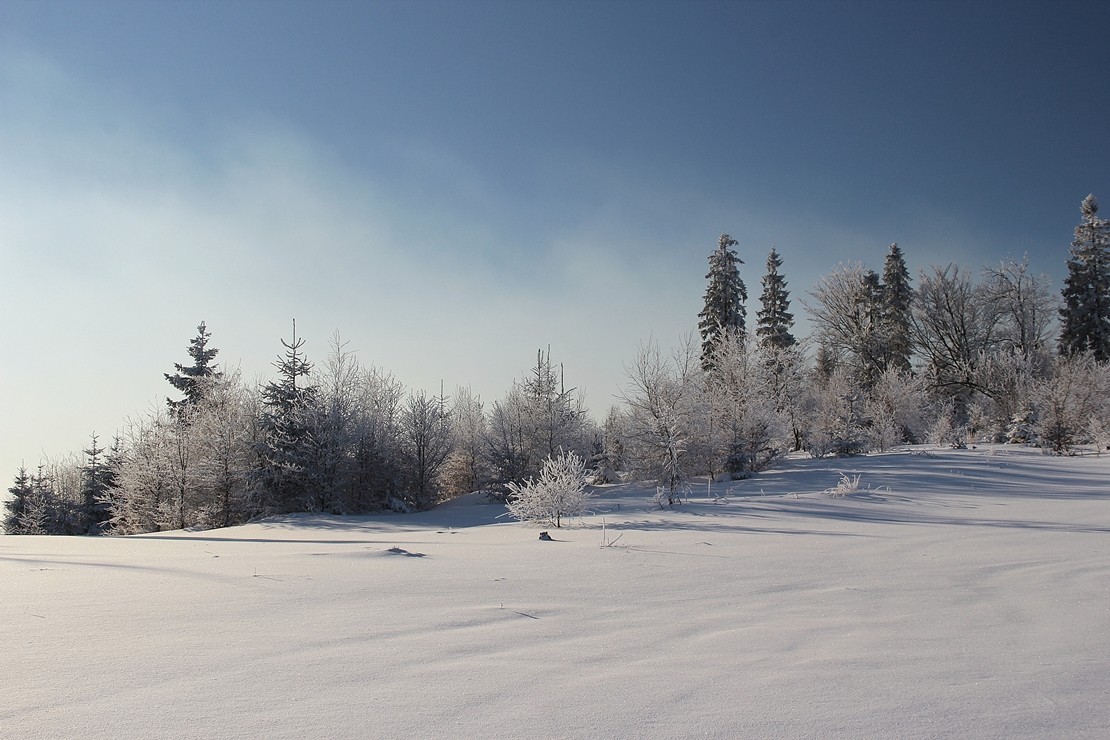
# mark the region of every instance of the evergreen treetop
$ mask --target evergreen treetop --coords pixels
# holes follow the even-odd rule
[[[32,480],[25,467],[21,465],[12,485],[8,490],[10,497],[3,503],[6,510],[3,520],[3,533],[11,535],[24,533],[26,526],[26,516],[33,493]]]
[[[728,234],[723,234],[719,237],[718,248],[708,257],[710,268],[706,276],[708,284],[705,294],[703,310],[699,314],[699,331],[702,339],[701,360],[703,368],[708,371],[714,367],[713,356],[720,341],[727,334],[743,335],[745,328],[745,302],[747,298],[746,288],[739,274],[738,265],[744,263],[732,248],[739,243]]]
[[[790,311],[789,293],[786,288],[787,282],[779,272],[782,260],[776,249],[772,247],[767,260],[767,271],[762,281],[763,291],[761,297],[761,308],[756,316],[758,320],[756,333],[763,345],[775,349],[784,349],[795,344],[796,340],[790,331],[793,325],[794,316]]]
[[[302,409],[308,406],[315,397],[317,388],[307,383],[298,384],[298,378],[308,377],[313,369],[302,350],[305,340],[296,336],[295,322],[291,341],[281,340],[281,344],[285,347],[284,355],[272,363],[279,373],[279,379],[266,384],[262,390],[263,403],[273,412],[285,412]]]
[[[882,320],[886,346],[884,368],[908,373],[911,368],[910,360],[912,353],[912,306],[913,292],[910,282],[910,277],[903,254],[897,243],[892,243],[885,259],[882,280]]]
[[[99,436],[94,432],[91,436],[90,446],[84,452],[87,461],[81,470],[82,478],[81,490],[82,500],[81,504],[84,529],[91,534],[99,533],[110,518],[110,508],[107,498],[108,493],[115,481],[115,473],[103,447],[99,447]]]
[[[1068,273],[1062,293],[1064,304],[1061,310],[1061,326],[1060,352],[1067,355],[1089,352],[1100,362],[1110,359],[1110,222],[1097,216],[1098,204],[1093,195],[1088,195],[1081,203],[1082,220],[1076,227],[1067,265]]]
[[[264,385],[262,391],[264,437],[260,450],[264,463],[260,472],[260,481],[266,490],[264,507],[280,512],[293,511],[312,505],[314,495],[310,473],[315,452],[310,418],[318,396],[317,386],[297,381],[310,375],[312,367],[302,350],[305,341],[297,337],[294,321],[292,340],[281,340],[286,353],[272,364],[279,372],[279,378]]]
[[[206,330],[206,325],[203,320],[197,328],[199,333],[191,340],[188,352],[194,363],[188,366],[175,362],[175,374],[165,373],[165,379],[178,390],[185,394],[185,398],[178,401],[166,398],[169,408],[173,411],[182,412],[185,407],[199,403],[203,394],[203,387],[200,381],[206,378],[218,378],[221,374],[212,363],[219,350],[207,347],[211,334]]]

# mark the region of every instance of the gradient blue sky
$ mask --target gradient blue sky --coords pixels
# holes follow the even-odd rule
[[[972,268],[1025,253],[1059,285],[1081,198],[1092,191],[1110,205],[1110,3],[1008,2],[64,2],[5,0],[0,5],[0,300],[5,361],[0,369],[0,474],[11,476],[20,462],[81,449],[94,429],[107,441],[125,418],[160,402],[170,389],[163,379],[204,319],[224,362],[265,378],[295,316],[311,359],[321,361],[337,328],[364,362],[385,367],[414,389],[469,384],[491,403],[528,369],[538,347],[548,347],[600,417],[624,384],[624,366],[649,337],[669,346],[696,325],[707,261],[721,231],[737,237],[754,313],[767,251],[777,246],[800,318],[806,290],[840,261],[879,267],[890,241],[902,244],[912,269],[955,261]]]

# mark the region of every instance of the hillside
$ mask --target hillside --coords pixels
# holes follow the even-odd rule
[[[773,737],[1110,736],[1110,478],[1110,457],[1048,458],[1031,449],[990,450],[916,450],[842,460],[798,460],[748,481],[715,485],[712,501],[701,482],[674,511],[653,508],[650,488],[623,484],[599,490],[593,513],[539,542],[536,529],[505,521],[502,507],[467,497],[424,514],[365,517],[294,516],[222,530],[114,538],[0,537],[0,621],[5,628],[0,694],[0,734],[13,737]],[[860,475],[860,491],[842,498],[827,494],[843,473]]]

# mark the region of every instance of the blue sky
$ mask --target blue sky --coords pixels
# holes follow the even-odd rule
[[[337,328],[365,364],[378,364],[415,389],[471,385],[489,404],[548,346],[599,417],[624,384],[624,368],[645,339],[671,345],[696,325],[708,255],[722,231],[737,237],[753,313],[768,250],[778,248],[799,318],[806,290],[841,261],[880,267],[889,242],[900,242],[912,269],[955,261],[972,268],[1024,253],[1059,284],[1081,198],[1092,191],[1110,205],[1109,5],[1101,3],[827,2],[63,2],[7,0],[0,5],[0,301],[8,360],[0,369],[0,472],[81,447],[94,429],[105,438],[171,390],[163,379],[205,319],[224,362],[265,377],[294,316],[312,360],[322,360]]]

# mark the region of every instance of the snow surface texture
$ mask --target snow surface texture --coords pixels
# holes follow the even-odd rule
[[[553,532],[554,543],[537,540],[537,530],[504,520],[502,507],[467,497],[428,513],[353,518],[300,515],[216,531],[114,538],[0,537],[2,651],[0,733],[7,737],[792,737],[1110,737],[1110,457],[1052,458],[1022,449],[898,453],[843,460],[798,460],[744,482],[713,485],[714,503],[701,483],[675,511],[651,508],[652,488],[624,485],[600,488],[592,514]],[[842,473],[862,476],[856,494],[830,496]]]

